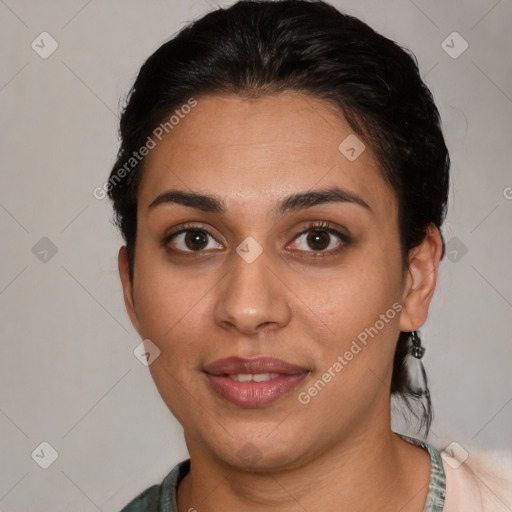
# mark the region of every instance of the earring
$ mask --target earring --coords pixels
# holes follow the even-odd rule
[[[421,344],[421,340],[418,335],[416,331],[412,331],[411,334],[411,341],[412,345],[410,351],[411,355],[417,359],[421,359],[424,355],[425,349]]]

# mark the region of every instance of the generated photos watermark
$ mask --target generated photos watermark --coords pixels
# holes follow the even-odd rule
[[[358,354],[366,347],[369,341],[369,336],[372,340],[404,307],[396,301],[385,313],[381,314],[378,320],[371,326],[366,328],[358,334],[357,339],[352,341],[350,348],[341,355],[339,355],[334,363],[306,390],[299,393],[297,399],[302,405],[306,405],[310,403],[311,399],[319,394],[333,378],[335,378],[354,358]]]
[[[95,188],[92,193],[96,199],[101,200],[105,198],[108,192],[116,186],[128,175],[135,169],[156,145],[155,138],[161,141],[164,135],[170,133],[191,111],[198,104],[197,100],[192,97],[163,122],[159,124],[147,138],[144,144],[128,158],[124,165],[116,170],[103,185]]]

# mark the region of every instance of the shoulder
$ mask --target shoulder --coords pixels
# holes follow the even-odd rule
[[[142,492],[123,508],[120,512],[157,512],[159,509],[159,497],[161,484],[153,485]]]
[[[190,470],[190,458],[175,465],[160,484],[156,484],[149,487],[137,496],[124,507],[120,512],[177,512],[177,491],[179,483]]]
[[[512,452],[498,451],[483,451],[478,449],[463,447],[456,443],[452,443],[444,450],[440,450],[446,479],[446,492],[444,512],[510,512],[512,508]]]

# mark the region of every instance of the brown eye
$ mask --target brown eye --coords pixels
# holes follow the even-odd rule
[[[307,242],[309,246],[315,250],[324,250],[329,244],[331,235],[325,231],[316,230],[314,231],[310,231],[307,237]]]
[[[184,238],[184,242],[187,247],[192,250],[200,250],[204,249],[208,242],[205,232],[199,231],[191,231],[193,230],[187,232]]]
[[[317,223],[311,225],[305,230],[295,237],[293,244],[294,248],[297,252],[308,253],[317,256],[332,255],[342,250],[351,243],[349,238],[335,229],[324,223]]]
[[[163,241],[163,245],[176,252],[197,252],[212,249],[222,249],[223,247],[211,234],[204,230],[200,229],[184,229],[167,237]]]

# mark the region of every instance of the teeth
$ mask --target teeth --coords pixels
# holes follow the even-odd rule
[[[261,382],[266,381],[277,378],[280,375],[277,373],[268,373],[264,374],[256,374],[252,375],[252,379],[256,382]]]
[[[240,382],[249,382],[252,378],[253,376],[250,374],[231,374],[233,375],[229,375],[231,379]]]
[[[250,382],[248,381],[260,382],[267,381],[278,377],[280,375],[277,373],[263,373],[259,374],[231,374],[227,376],[233,380],[239,382]]]

